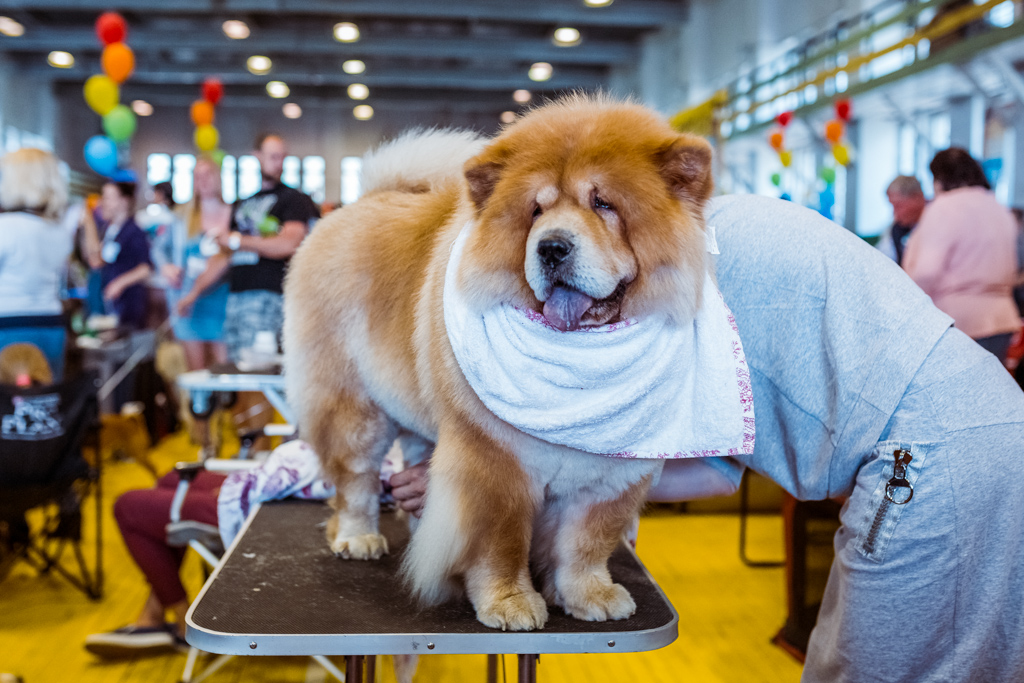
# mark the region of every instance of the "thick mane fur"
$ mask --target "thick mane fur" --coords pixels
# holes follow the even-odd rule
[[[461,179],[464,163],[482,150],[488,139],[471,131],[450,129],[414,129],[382,145],[365,156],[362,173],[362,189],[364,195],[373,192],[392,191],[421,193],[430,191],[445,182]]]

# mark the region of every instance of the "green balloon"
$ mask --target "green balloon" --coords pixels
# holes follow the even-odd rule
[[[778,187],[781,183],[781,174],[777,172],[771,175],[771,181],[774,186]]]
[[[222,165],[224,159],[227,155],[225,151],[221,149],[216,149],[208,153],[208,155],[213,162],[218,166]]]
[[[103,129],[110,138],[116,142],[124,142],[131,138],[136,129],[136,118],[133,112],[125,105],[119,104],[104,116],[102,121]]]
[[[831,167],[825,167],[821,169],[820,175],[821,179],[828,184],[834,183],[836,178],[835,169]]]

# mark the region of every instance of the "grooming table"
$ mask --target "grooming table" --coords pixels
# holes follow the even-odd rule
[[[289,424],[294,424],[294,414],[284,397],[284,377],[280,374],[274,374],[243,372],[231,365],[217,365],[207,370],[190,371],[177,377],[176,384],[190,393],[193,411],[197,414],[205,414],[209,408],[211,395],[215,392],[261,392]]]
[[[622,621],[588,622],[577,620],[552,607],[544,630],[529,632],[502,632],[487,628],[476,620],[473,608],[465,598],[435,608],[417,609],[397,575],[401,557],[409,536],[404,522],[389,512],[381,515],[381,527],[392,552],[378,561],[352,561],[337,559],[327,547],[323,525],[331,510],[322,502],[288,500],[264,504],[255,510],[187,613],[187,642],[205,652],[241,655],[346,655],[348,683],[362,683],[364,669],[370,682],[376,654],[519,654],[519,681],[536,681],[536,657],[542,653],[642,652],[666,646],[676,639],[678,615],[631,549],[620,545],[610,560],[611,575],[628,589],[638,605],[635,616]],[[495,658],[489,660],[490,675],[496,673]]]

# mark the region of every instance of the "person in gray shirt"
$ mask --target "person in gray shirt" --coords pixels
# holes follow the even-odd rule
[[[754,454],[703,461],[707,490],[735,487],[746,466],[772,479],[800,500],[844,499],[833,564],[815,630],[811,633],[803,682],[920,681],[1005,682],[1024,678],[1024,539],[1024,394],[999,362],[958,329],[893,262],[848,231],[804,208],[771,198],[737,195],[712,199],[706,211],[707,224],[715,227],[720,251],[716,265],[719,287],[736,320],[751,373],[756,421]],[[660,500],[693,496],[695,461],[667,461],[664,475],[652,495]]]

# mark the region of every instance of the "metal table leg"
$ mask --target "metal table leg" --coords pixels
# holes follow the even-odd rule
[[[492,654],[487,654],[487,683],[497,683],[498,663],[498,655]]]
[[[534,654],[518,654],[518,679],[519,683],[536,683],[537,677],[537,663],[538,655]]]
[[[365,658],[365,679],[366,683],[375,683],[376,673],[375,671],[376,667],[377,655],[370,655]]]
[[[346,658],[346,669],[345,673],[346,679],[346,683],[363,683],[363,656],[359,655],[348,655]]]

